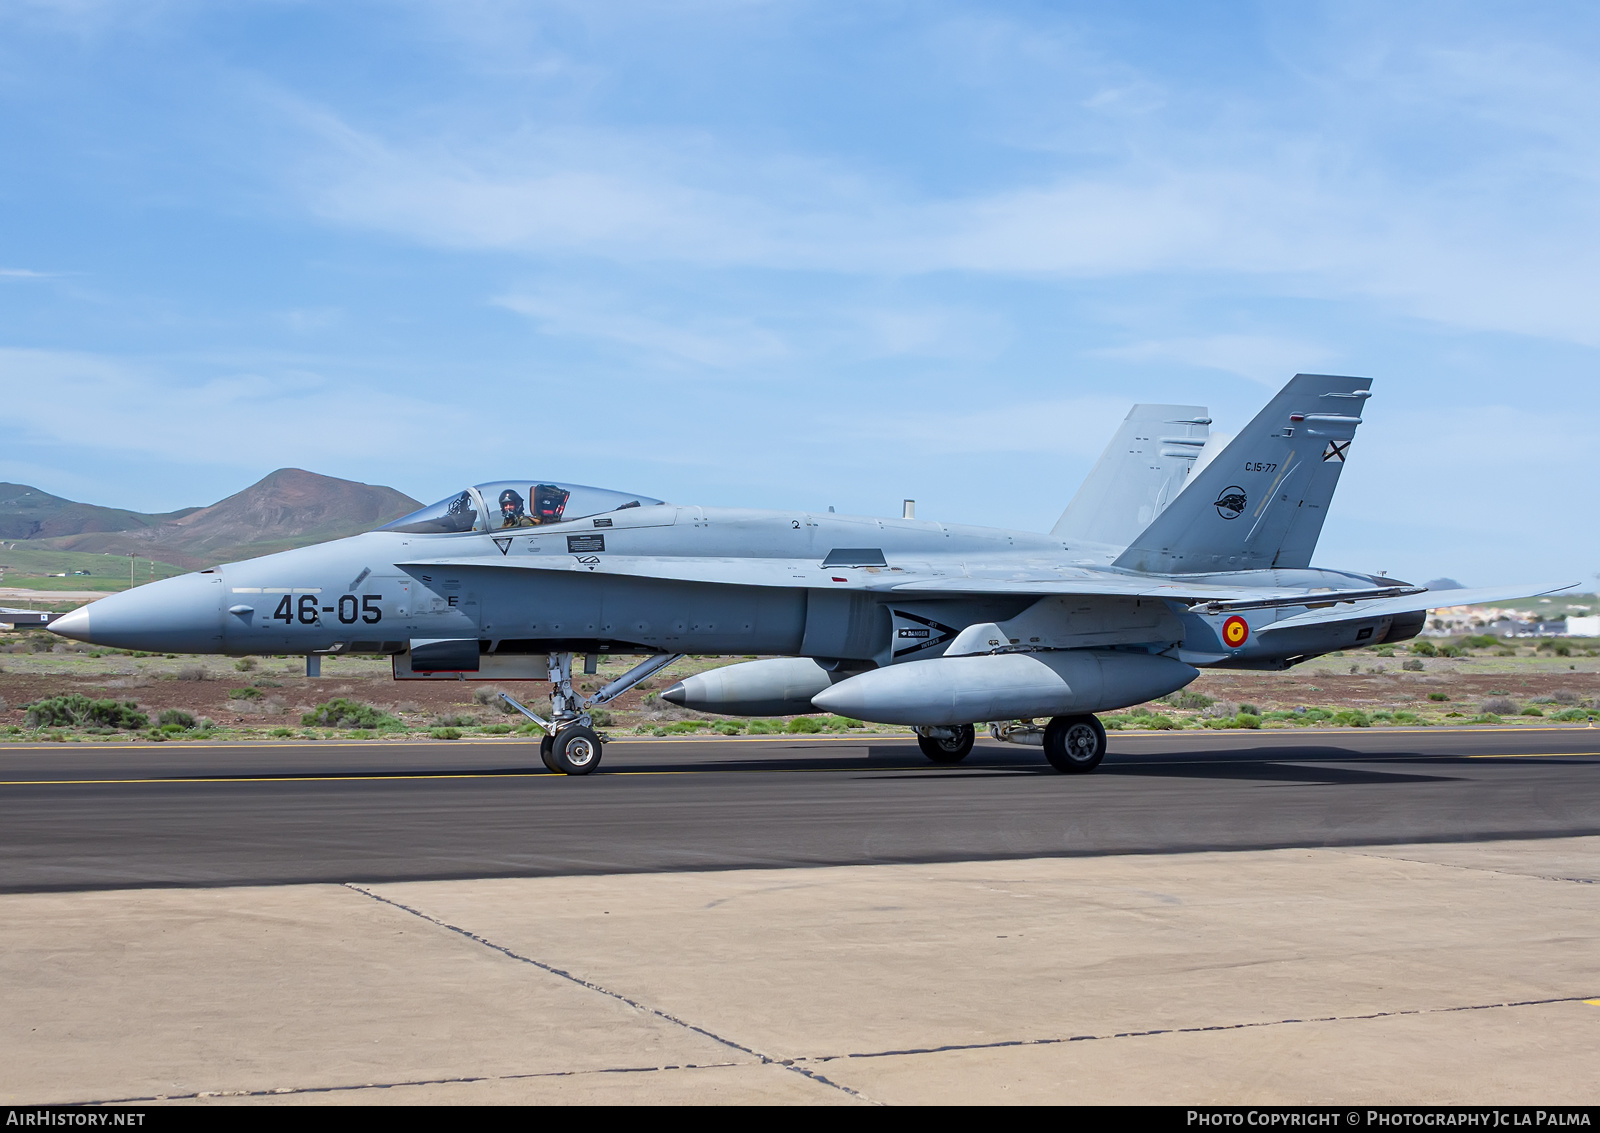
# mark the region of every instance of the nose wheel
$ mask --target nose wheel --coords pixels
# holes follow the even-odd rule
[[[559,731],[554,737],[546,737],[541,744],[541,755],[547,767],[556,772],[568,775],[588,775],[599,767],[603,751],[603,744],[594,730],[584,725],[575,725]]]

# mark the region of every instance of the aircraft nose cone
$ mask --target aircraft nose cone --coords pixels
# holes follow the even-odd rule
[[[687,698],[687,694],[684,683],[680,681],[661,693],[660,698],[670,703],[681,706],[685,704]]]
[[[48,628],[60,635],[97,645],[155,652],[217,652],[222,649],[221,602],[224,591],[220,574],[190,574],[151,583],[104,598],[53,621]]]
[[[81,641],[89,642],[89,610],[87,604],[50,621],[45,628],[59,635]]]

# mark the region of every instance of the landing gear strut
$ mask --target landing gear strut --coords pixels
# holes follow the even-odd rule
[[[551,772],[569,775],[587,775],[598,768],[603,752],[603,739],[594,729],[590,710],[615,698],[683,656],[679,654],[658,654],[641,663],[588,698],[582,698],[573,688],[571,680],[572,653],[554,652],[547,655],[552,715],[547,721],[505,693],[499,694],[506,703],[539,726],[545,733],[540,742],[541,760]],[[586,656],[585,673],[594,673],[597,657],[592,654]]]
[[[1056,770],[1066,773],[1086,773],[1097,767],[1105,755],[1107,744],[1105,729],[1097,718],[1092,715],[1054,717],[1045,729],[1043,747],[1047,759]]]
[[[972,751],[975,740],[975,728],[970,724],[963,725],[919,727],[917,731],[919,748],[928,759],[938,764],[953,764],[961,761]]]

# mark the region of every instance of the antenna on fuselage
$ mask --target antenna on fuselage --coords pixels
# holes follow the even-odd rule
[[[903,502],[903,519],[915,519],[915,500],[906,498]]]

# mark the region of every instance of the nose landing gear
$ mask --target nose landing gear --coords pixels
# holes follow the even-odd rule
[[[547,721],[505,693],[500,694],[504,702],[545,730],[540,745],[541,760],[551,772],[568,775],[588,775],[600,766],[604,741],[594,728],[590,710],[615,698],[683,656],[679,654],[658,654],[641,663],[588,698],[582,698],[574,691],[571,681],[572,654],[551,652],[547,657],[551,694],[552,717]],[[593,655],[586,658],[585,672],[593,672]]]

